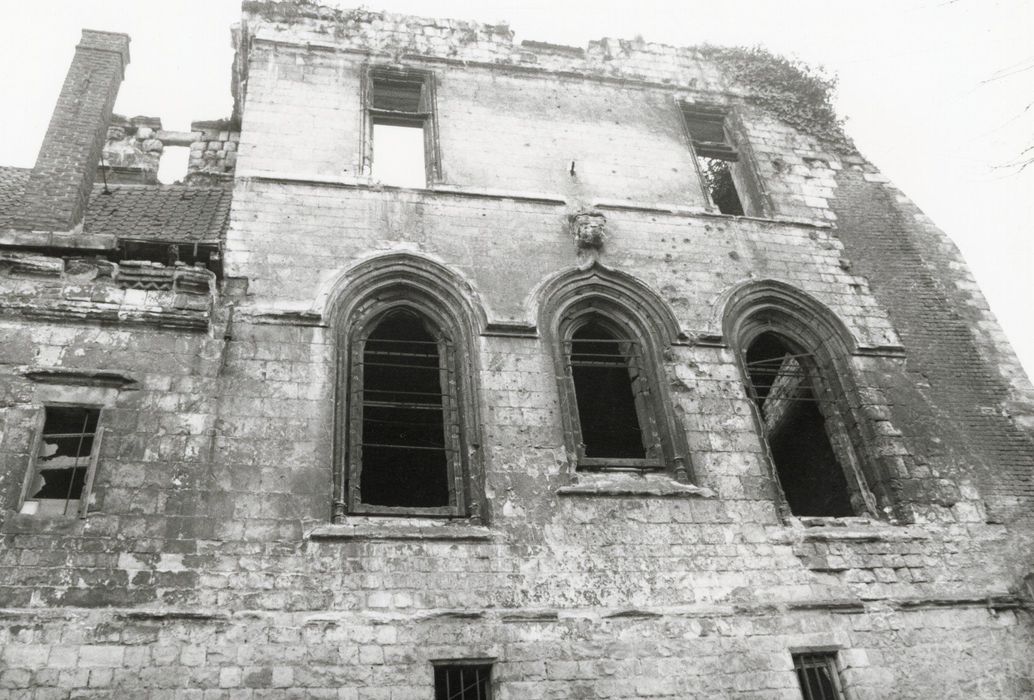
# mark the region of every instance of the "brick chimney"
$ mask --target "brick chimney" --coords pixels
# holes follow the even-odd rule
[[[19,229],[70,232],[81,229],[85,209],[96,175],[113,107],[129,58],[129,37],[125,34],[83,29],[81,40],[76,49],[36,162],[30,175],[15,224]]]

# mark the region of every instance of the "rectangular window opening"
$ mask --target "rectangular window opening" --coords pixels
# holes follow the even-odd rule
[[[69,406],[46,406],[43,429],[38,436],[33,456],[31,475],[20,510],[22,514],[55,515],[83,515],[96,466],[99,438],[98,426],[100,409]]]
[[[430,130],[433,126],[431,103],[430,75],[418,72],[379,68],[371,70],[369,78],[370,91],[368,108],[370,121],[370,140],[368,156],[370,160],[370,174],[375,182],[393,186],[425,188],[434,165],[428,145],[432,140]]]
[[[842,689],[836,664],[836,652],[808,652],[804,653],[793,654],[794,667],[796,672],[804,700],[846,700]]]
[[[728,137],[725,126],[726,114],[722,109],[683,105],[683,114],[686,127],[689,133],[706,190],[713,204],[723,214],[742,216],[746,212],[735,181],[734,171],[739,161],[739,153]]]
[[[457,664],[453,663],[441,664],[435,663],[434,674],[435,700],[491,700],[491,671],[492,665],[488,663],[468,664]]]
[[[425,187],[427,181],[424,133],[423,126],[384,124],[375,121],[373,125],[373,156],[371,173],[374,181],[391,186],[418,188]]]

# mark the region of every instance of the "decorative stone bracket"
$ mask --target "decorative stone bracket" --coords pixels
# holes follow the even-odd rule
[[[606,226],[606,217],[597,210],[587,209],[574,214],[569,217],[571,232],[575,239],[579,250],[601,250],[607,237]]]

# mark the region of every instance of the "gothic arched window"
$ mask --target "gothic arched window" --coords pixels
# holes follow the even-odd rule
[[[649,382],[641,369],[642,357],[640,344],[628,331],[602,317],[591,317],[569,326],[564,341],[564,352],[567,363],[568,390],[575,396],[570,409],[577,417],[572,422],[575,443],[578,447],[578,468],[630,467],[647,469],[664,467],[660,438],[653,415]]]
[[[878,514],[891,503],[871,452],[871,436],[858,405],[858,394],[851,366],[852,335],[836,315],[818,301],[785,283],[769,280],[746,283],[729,294],[725,309],[724,334],[738,355],[747,394],[757,410],[758,426],[786,507],[792,515],[837,517]]]
[[[388,513],[400,510],[433,514],[455,515],[463,512],[463,466],[461,456],[459,414],[457,407],[454,349],[449,338],[416,311],[397,307],[371,321],[352,342],[349,396],[349,511]]]
[[[407,516],[467,518],[474,524],[482,521],[484,495],[476,390],[478,373],[474,339],[484,320],[475,294],[459,277],[433,261],[406,254],[389,254],[366,261],[349,270],[329,293],[329,314],[336,329],[338,363],[335,454],[332,520],[341,524],[348,515]]]

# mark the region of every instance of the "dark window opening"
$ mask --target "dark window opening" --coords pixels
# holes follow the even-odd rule
[[[802,653],[793,655],[794,666],[800,686],[803,698],[807,700],[845,700],[836,666],[836,654],[831,652],[821,653]]]
[[[745,211],[740,194],[737,190],[734,178],[733,169],[739,160],[739,153],[728,137],[725,127],[726,113],[723,109],[684,105],[683,111],[684,120],[691,139],[706,189],[714,206],[718,208],[721,213],[731,215],[744,215]]]
[[[425,187],[428,179],[428,125],[431,115],[431,100],[427,74],[408,71],[397,71],[385,69],[375,69],[370,72],[370,99],[369,110],[371,125],[371,174],[374,180],[388,185],[410,187]]]
[[[646,455],[634,388],[638,383],[634,366],[630,361],[635,348],[632,341],[617,338],[609,329],[596,322],[590,322],[577,329],[569,340],[570,363],[585,458],[645,459]]]
[[[435,700],[491,700],[491,664],[464,664],[460,665],[452,664],[435,665],[434,672]]]
[[[182,263],[188,266],[200,265],[216,274],[217,279],[222,279],[222,261],[218,243],[173,243],[157,241],[144,241],[120,240],[117,257],[117,261],[128,260],[143,260],[160,263],[171,267],[178,263]]]
[[[735,186],[729,161],[715,158],[698,157],[704,182],[712,201],[722,214],[742,216],[744,211],[740,198]]]
[[[30,513],[72,515],[80,509],[80,500],[84,497],[91,471],[95,467],[94,450],[100,411],[95,408],[48,406],[45,410],[44,424],[35,457],[32,480],[29,485],[21,512]]]
[[[779,480],[792,513],[801,516],[820,516],[841,517],[854,515],[846,477],[829,438],[821,400],[816,392],[813,377],[815,371],[814,358],[806,354],[796,353],[775,333],[762,333],[749,347],[746,354],[746,366],[750,381],[750,392],[761,413],[765,435]]]
[[[364,504],[380,506],[423,508],[450,505],[449,480],[449,443],[446,432],[445,403],[449,369],[442,360],[442,344],[427,330],[419,317],[407,311],[397,311],[382,319],[364,342],[362,357],[362,405],[361,474],[359,480],[360,501]]]

